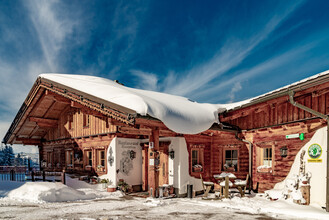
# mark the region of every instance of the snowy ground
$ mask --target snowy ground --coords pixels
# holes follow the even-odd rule
[[[253,195],[249,197],[241,198],[237,196],[231,199],[215,200],[202,200],[201,197],[190,199],[185,198],[175,199],[148,199],[126,196],[120,192],[108,193],[100,190],[95,186],[69,179],[68,184],[75,188],[68,187],[59,183],[32,183],[0,182],[0,215],[0,219],[178,219],[176,218],[185,219],[329,219],[329,215],[320,208],[311,206],[302,206],[284,201],[270,201],[258,195]]]

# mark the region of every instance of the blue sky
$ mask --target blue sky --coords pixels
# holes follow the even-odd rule
[[[195,0],[177,1],[92,1],[82,0],[76,1],[10,0],[0,0],[0,134],[2,138],[39,73],[50,72],[95,75],[118,80],[127,86],[170,93],[187,97],[198,102],[225,103],[238,101],[259,95],[323,71],[329,69],[329,1],[291,1],[267,0],[243,1],[232,0],[201,1]]]

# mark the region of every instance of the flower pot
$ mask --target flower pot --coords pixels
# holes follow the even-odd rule
[[[116,187],[112,186],[108,186],[107,188],[107,192],[115,192],[116,191]]]

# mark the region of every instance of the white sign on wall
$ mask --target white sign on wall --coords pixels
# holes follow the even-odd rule
[[[149,165],[152,166],[154,166],[154,159],[150,159],[149,161]]]

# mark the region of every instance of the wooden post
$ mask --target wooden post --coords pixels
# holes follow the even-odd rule
[[[224,192],[225,198],[228,198],[229,196],[229,178],[227,175],[225,178],[225,187]]]
[[[15,172],[16,171],[12,170],[10,172],[10,181],[15,181]]]
[[[149,138],[149,142],[152,147],[152,143],[151,145],[152,142],[154,147],[149,150],[149,162],[148,177],[149,195],[152,197],[156,197],[156,193],[158,190],[159,183],[158,180],[159,176],[158,175],[158,163],[157,165],[159,146],[159,129],[157,128],[153,128],[152,131],[152,133]]]
[[[66,173],[64,168],[61,174],[61,181],[63,184],[67,184],[66,183],[65,175]]]
[[[148,154],[149,156],[148,149],[148,144],[147,146],[143,146],[142,154],[143,156],[143,174],[142,172],[143,180],[143,191],[148,191],[148,161],[149,159]]]
[[[31,175],[32,182],[35,182],[35,172],[33,171],[32,170]]]

